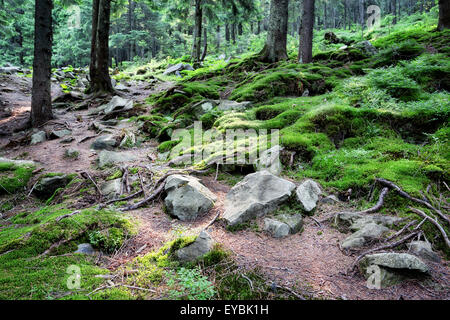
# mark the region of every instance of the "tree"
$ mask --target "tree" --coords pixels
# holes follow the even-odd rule
[[[443,30],[447,28],[450,28],[450,0],[439,0],[439,17],[438,30],[442,31]]]
[[[299,62],[304,63],[312,63],[312,48],[313,32],[315,17],[315,0],[304,0],[303,3],[304,4],[303,11],[302,21],[300,29],[300,37],[299,54],[298,58]]]
[[[35,0],[35,28],[34,51],[32,90],[31,113],[30,119],[32,127],[37,127],[43,124],[53,118],[51,100],[51,69],[52,47],[53,36],[52,27],[52,14],[53,4],[52,0]]]
[[[109,72],[109,36],[110,22],[111,0],[93,0],[92,21],[91,53],[90,72],[90,85],[89,92],[113,92],[113,89]]]
[[[202,4],[202,0],[195,0],[195,15],[194,20],[195,18],[194,32],[193,45],[192,56],[194,63],[195,64],[200,62],[201,56],[201,49],[202,31],[203,11]]]
[[[288,10],[289,0],[271,0],[268,33],[266,43],[263,49],[259,54],[261,61],[268,62],[276,62],[288,58],[286,46],[287,42],[288,22]]]

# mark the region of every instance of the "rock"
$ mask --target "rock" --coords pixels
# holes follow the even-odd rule
[[[280,175],[282,171],[282,167],[280,159],[280,153],[282,149],[279,145],[277,145],[263,152],[257,162],[256,167],[257,171],[266,170],[273,174],[278,176]]]
[[[112,150],[117,144],[116,138],[111,135],[103,135],[105,136],[101,136],[94,141],[91,145],[90,148],[94,150]]]
[[[92,246],[92,245],[88,243],[78,244],[78,249],[73,253],[77,254],[94,255],[96,254],[96,252]]]
[[[341,201],[334,195],[330,195],[320,200],[320,203],[329,204],[333,204],[338,203]]]
[[[129,162],[137,160],[136,156],[130,153],[126,152],[116,152],[104,150],[99,154],[98,162],[99,160],[99,167],[102,168],[108,165],[114,164],[121,163]]]
[[[402,218],[392,216],[384,215],[365,215],[357,213],[348,212],[344,212],[338,214],[335,219],[335,222],[338,227],[347,228],[353,231],[357,231],[361,229],[364,225],[372,223],[378,224],[382,225],[386,227],[391,227],[396,224],[403,220]]]
[[[25,166],[32,167],[36,166],[36,163],[32,161],[28,160],[13,160],[1,157],[0,158],[0,163],[4,163],[13,164],[16,166]]]
[[[284,223],[273,219],[268,218],[264,219],[264,230],[268,232],[275,238],[282,238],[288,236],[290,232],[290,229],[288,225]]]
[[[378,254],[368,255],[361,259],[359,263],[359,267],[362,274],[368,279],[374,272],[370,270],[372,266],[377,266],[379,271],[378,280],[378,284],[382,289],[398,283],[409,277],[415,277],[428,274],[429,270],[428,266],[420,259],[412,255],[405,253],[380,253]]]
[[[126,111],[133,109],[133,101],[122,98],[118,96],[114,96],[110,102],[106,105],[103,111],[105,115],[112,114],[110,113],[121,111],[119,112]]]
[[[252,107],[252,103],[248,101],[240,102],[239,102],[228,100],[215,100],[218,110],[223,111],[235,110],[236,111],[243,111]]]
[[[421,241],[413,241],[407,245],[409,249],[409,252],[421,258],[431,261],[436,262],[440,262],[441,260],[438,254],[433,251],[430,243],[429,242]]]
[[[301,184],[296,190],[296,196],[298,201],[299,201],[301,206],[304,211],[310,213],[316,208],[319,197],[321,194],[321,190],[319,186],[315,181],[308,179]]]
[[[389,231],[389,229],[381,225],[374,223],[370,223],[363,226],[362,228],[351,235],[344,240],[341,246],[344,249],[349,249],[364,246],[368,241],[375,240],[380,238]]]
[[[109,199],[113,199],[118,197],[120,195],[122,184],[122,180],[123,179],[120,178],[109,181],[108,181],[101,185],[100,188],[102,195]]]
[[[129,92],[129,90],[126,86],[122,84],[117,84],[119,85],[116,85],[115,89],[120,91]]]
[[[8,74],[14,74],[23,71],[20,68],[12,66],[8,66],[6,67],[0,67],[0,75],[1,73]]]
[[[167,178],[165,188],[167,195],[165,199],[165,203],[168,213],[183,221],[193,221],[200,214],[208,212],[214,205],[214,203],[217,199],[215,195],[207,188],[201,184],[197,178],[188,176],[176,175],[172,175]]]
[[[276,176],[267,171],[260,171],[255,173],[247,175],[244,179],[232,188],[227,195],[225,201],[225,207],[224,218],[230,226],[246,222],[274,211],[279,205],[288,200],[295,188],[295,184],[291,182]]]
[[[217,105],[214,101],[204,100],[200,102],[193,105],[192,110],[192,112],[197,119],[200,119],[201,116],[210,111]]]
[[[330,43],[335,44],[339,44],[337,43],[343,42],[332,32],[326,32],[324,36],[324,39]]]
[[[67,158],[76,159],[78,159],[80,152],[78,150],[71,148],[67,149],[66,148],[64,156]]]
[[[265,224],[264,230],[268,232],[275,238],[282,238],[287,236],[291,234],[295,234],[301,231],[303,226],[303,217],[299,214],[292,215],[282,214],[284,215],[279,215],[274,218],[267,218],[264,220]]]
[[[44,131],[39,131],[31,136],[31,143],[29,144],[34,145],[46,141],[46,132]]]
[[[40,180],[36,185],[33,191],[39,198],[43,199],[47,199],[51,197],[58,189],[66,187],[70,182],[72,178],[66,175],[62,174],[61,175],[57,175],[50,177],[45,177]]]
[[[72,131],[65,129],[61,130],[53,130],[50,134],[50,138],[52,139],[56,139],[64,137],[72,134]]]
[[[203,230],[192,244],[180,249],[175,252],[175,255],[180,261],[185,262],[194,261],[199,258],[200,258],[209,252],[213,249],[215,243],[208,233]]]
[[[354,45],[354,46],[362,51],[366,54],[370,56],[376,55],[378,52],[378,51],[369,41],[365,40]]]
[[[167,75],[185,70],[187,70],[191,71],[195,70],[191,65],[187,64],[186,64],[181,63],[177,64],[168,68],[163,74],[163,75]]]
[[[69,144],[74,141],[76,140],[72,137],[67,137],[69,138],[61,139],[60,142],[62,144]]]

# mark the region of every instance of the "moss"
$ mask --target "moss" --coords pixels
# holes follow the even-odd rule
[[[7,193],[14,193],[25,188],[32,176],[35,167],[33,165],[21,164],[16,164],[12,162],[0,162],[0,194]]]
[[[173,150],[171,149],[180,143],[180,140],[175,140],[177,141],[166,141],[162,143],[158,146],[158,152],[163,153],[167,152],[168,151]]]

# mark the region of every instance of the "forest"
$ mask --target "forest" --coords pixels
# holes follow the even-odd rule
[[[0,300],[258,300],[450,300],[450,0],[0,0]],[[167,312],[177,316],[199,311],[173,308]]]

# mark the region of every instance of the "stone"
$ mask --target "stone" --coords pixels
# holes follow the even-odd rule
[[[280,221],[273,219],[269,218],[265,218],[267,219],[264,219],[264,230],[271,234],[273,238],[282,238],[288,236],[290,233],[290,229],[288,225]]]
[[[31,136],[31,145],[35,145],[43,142],[46,141],[46,132],[44,131],[39,131]]]
[[[378,253],[376,254],[368,255],[363,258],[360,262],[360,266],[363,268],[370,265],[376,265],[393,269],[406,269],[418,271],[424,273],[429,273],[429,267],[421,260],[415,256],[407,253]]]
[[[114,136],[110,135],[99,136],[91,145],[90,148],[94,150],[112,150],[117,144],[116,138]]]
[[[226,196],[225,203],[225,211],[223,217],[229,225],[235,225],[249,221],[258,217],[261,217],[276,210],[278,206],[290,198],[295,188],[295,184],[287,180],[278,177],[267,171],[260,171],[255,173],[247,175],[244,179],[233,187]]]
[[[265,226],[264,230],[268,232],[275,238],[282,238],[292,234],[295,234],[301,231],[303,227],[303,218],[300,214],[290,215],[286,214],[282,214],[277,216],[273,218],[268,218],[264,219]]]
[[[182,221],[192,221],[196,219],[199,214],[206,213],[213,207],[217,197],[207,188],[201,184],[197,178],[189,176],[177,175],[172,175],[167,178],[165,188],[167,195],[165,199],[165,205],[169,214],[176,217]]]
[[[116,152],[104,150],[100,152],[98,160],[99,164],[99,167],[102,168],[108,165],[130,162],[137,160],[136,156],[130,153],[126,152]]]
[[[51,197],[55,192],[57,190],[65,187],[69,184],[72,179],[68,176],[64,174],[57,175],[50,177],[45,177],[40,180],[36,185],[33,191],[39,198],[43,199],[47,199]]]
[[[216,105],[217,104],[213,101],[203,100],[205,101],[202,101],[193,105],[192,110],[193,115],[198,119],[200,119],[201,116],[210,111],[213,110]]]
[[[14,160],[1,157],[0,158],[0,163],[4,163],[13,164],[16,166],[26,166],[31,167],[36,166],[36,163],[34,161],[26,160]]]
[[[178,63],[178,64],[171,66],[168,68],[166,70],[163,74],[164,75],[169,75],[173,73],[179,72],[185,70],[191,71],[195,70],[192,66],[188,64]]]
[[[280,159],[280,153],[282,149],[279,145],[277,145],[265,151],[263,151],[257,163],[255,166],[256,166],[257,171],[266,170],[273,174],[278,176],[280,175],[282,171],[282,167]]]
[[[216,101],[218,110],[223,111],[228,111],[232,110],[239,111],[244,111],[252,107],[252,103],[248,101],[240,102],[239,102],[228,100],[214,100]]]
[[[175,255],[179,261],[185,262],[194,261],[203,256],[209,252],[213,249],[215,243],[214,241],[207,232],[203,230],[192,244],[189,245],[176,251]]]
[[[8,74],[14,74],[23,71],[20,68],[12,66],[8,66],[6,67],[0,67],[0,75],[1,73]]]
[[[421,258],[431,261],[435,262],[439,262],[442,260],[441,259],[437,253],[432,250],[432,247],[430,243],[425,241],[413,241],[407,245],[409,249],[409,252]]]
[[[72,134],[72,131],[65,129],[61,130],[53,130],[50,134],[50,138],[53,139],[58,139]]]
[[[296,190],[296,196],[303,210],[308,213],[312,212],[316,208],[319,198],[321,194],[321,190],[319,186],[315,181],[308,179],[301,183],[301,184]]]
[[[78,249],[73,253],[78,254],[91,255],[95,255],[96,253],[96,252],[92,246],[92,245],[88,243],[78,244]]]
[[[70,149],[66,149],[64,155],[66,158],[77,159],[78,159],[78,158],[80,154],[81,153],[77,150],[72,148],[68,148]]]
[[[370,56],[376,55],[378,52],[378,51],[369,41],[365,40],[354,45],[354,47],[355,47],[361,50],[366,54]]]
[[[348,237],[344,240],[341,246],[344,249],[349,249],[364,246],[367,242],[371,240],[375,240],[380,238],[389,231],[389,229],[381,225],[374,223],[370,223],[365,225],[359,230],[355,232]]]
[[[116,85],[115,89],[120,91],[129,92],[129,90],[126,86],[122,84],[117,84],[119,85]]]
[[[106,115],[119,111],[127,111],[133,109],[133,101],[131,100],[125,99],[118,96],[114,96],[110,102],[106,105],[103,111]]]
[[[121,191],[122,184],[122,180],[123,179],[119,178],[103,183],[100,187],[100,189],[102,193],[102,195],[109,199],[114,199],[118,197],[120,195]]]
[[[367,215],[356,213],[348,212],[344,212],[338,214],[335,219],[335,224],[339,227],[347,228],[353,231],[358,231],[366,225],[372,223],[378,224],[382,225],[386,227],[391,227],[396,224],[403,220],[402,218],[392,216],[384,215]]]
[[[333,204],[338,203],[341,201],[334,195],[330,195],[326,197],[325,197],[319,201],[321,202],[319,203],[329,204]]]

